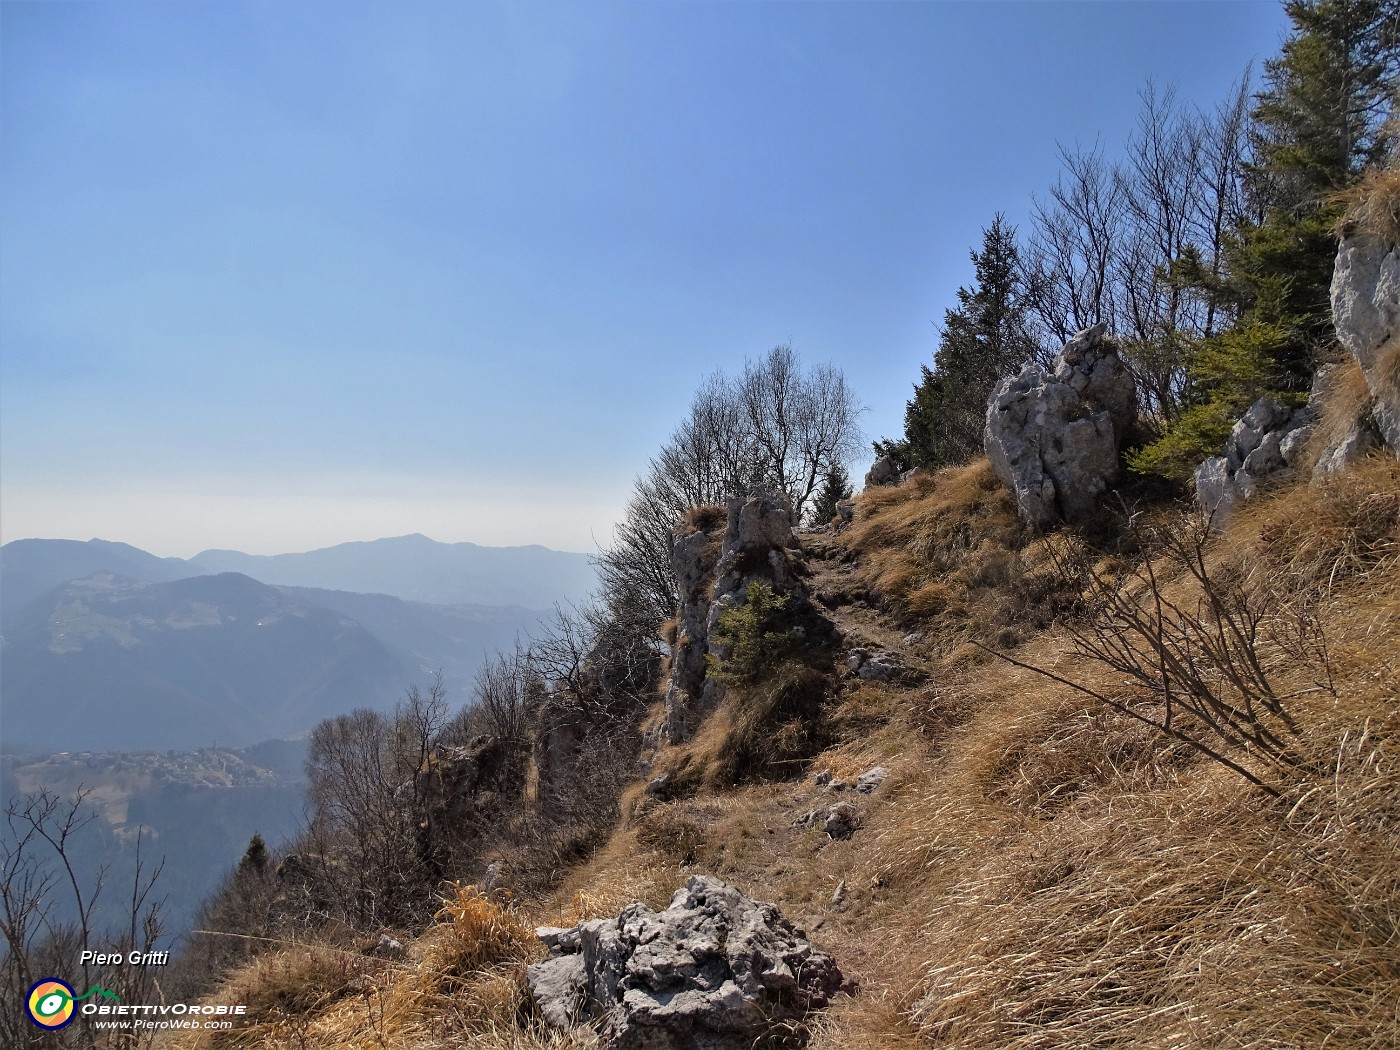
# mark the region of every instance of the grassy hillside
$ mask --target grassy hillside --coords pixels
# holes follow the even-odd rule
[[[283,944],[230,976],[213,998],[253,1005],[253,1026],[213,1038],[182,1035],[177,1046],[554,1047],[594,1045],[590,1032],[547,1033],[532,1016],[523,987],[523,963],[542,954],[529,929],[614,913],[633,899],[661,906],[689,872],[712,873],[781,908],[860,985],[810,1024],[811,1047],[1394,1046],[1400,1016],[1400,466],[1375,459],[1325,487],[1293,486],[1251,504],[1203,546],[1203,583],[1170,552],[1193,533],[1183,511],[1162,507],[1044,536],[1027,535],[983,462],[862,495],[847,532],[804,536],[813,590],[849,646],[878,646],[898,654],[907,669],[902,682],[862,682],[841,663],[804,693],[805,742],[787,737],[792,760],[741,768],[721,762],[765,723],[777,742],[796,715],[776,702],[782,682],[737,690],[688,745],[656,754],[653,768],[701,770],[658,805],[631,788],[613,835],[547,892],[522,900],[460,888],[402,962],[371,957],[348,935],[319,945]],[[1148,663],[1144,679],[1085,654],[1105,630],[1173,608],[1210,626],[1210,601],[1245,618],[1244,650],[1228,638],[1198,639],[1199,675],[1233,711],[1243,710],[1241,653],[1257,686],[1248,729],[1275,734],[1279,746],[1235,746],[1190,712],[1189,692],[1173,693],[1173,737],[1163,732],[1162,652],[1128,630],[1128,657]],[[874,794],[855,796],[861,827],[846,841],[793,822],[834,799],[814,775],[848,780],[879,764],[891,772]],[[1190,675],[1167,668],[1175,691]]]

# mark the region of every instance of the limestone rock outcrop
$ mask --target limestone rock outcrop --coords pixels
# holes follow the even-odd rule
[[[805,590],[792,565],[793,552],[799,548],[793,531],[791,506],[786,497],[759,485],[746,496],[729,499],[721,533],[717,507],[712,515],[692,515],[676,536],[672,549],[672,565],[680,591],[675,640],[672,646],[671,674],[665,692],[667,738],[674,743],[687,739],[703,716],[714,709],[723,695],[723,683],[706,675],[706,655],[725,655],[710,636],[723,611],[745,601],[750,583],[763,582],[776,593],[795,597],[799,605],[806,602]]]
[[[1223,520],[1238,503],[1250,498],[1267,485],[1290,477],[1301,463],[1306,444],[1313,431],[1314,402],[1293,409],[1274,398],[1265,397],[1255,402],[1235,424],[1227,440],[1223,455],[1206,459],[1196,471],[1196,501],[1204,513]]]
[[[865,477],[864,484],[866,488],[893,485],[897,484],[901,478],[901,473],[894,458],[887,453],[877,458]]]
[[[1037,527],[1083,518],[1118,475],[1120,446],[1137,413],[1136,384],[1120,357],[1117,343],[1101,324],[1077,333],[1059,352],[1048,374],[1041,366],[1028,362],[1018,375],[1005,377],[995,388],[989,402],[984,433],[984,447],[999,478],[1012,490],[1021,518]]]
[[[907,668],[896,654],[887,650],[864,648],[854,648],[847,654],[846,667],[863,681],[887,681],[899,679],[905,675]]]
[[[1331,285],[1333,319],[1339,341],[1352,357],[1361,376],[1333,364],[1319,369],[1307,405],[1292,409],[1270,396],[1258,400],[1234,426],[1222,455],[1205,460],[1196,472],[1197,500],[1203,511],[1221,517],[1271,483],[1291,477],[1303,464],[1303,452],[1313,434],[1322,431],[1327,436],[1313,456],[1313,477],[1330,477],[1383,443],[1400,455],[1400,246],[1363,228],[1347,232],[1341,240]],[[1347,412],[1346,420],[1325,419],[1326,413]],[[1364,383],[1365,390],[1348,392],[1348,382]]]
[[[1350,427],[1343,429],[1318,452],[1314,473],[1321,478],[1336,472],[1381,442],[1400,455],[1400,246],[1369,231],[1357,230],[1342,236],[1330,291],[1337,338],[1360,366],[1370,398]]]
[[[843,985],[842,973],[830,957],[814,949],[803,932],[784,919],[773,905],[756,901],[716,878],[695,875],[675,894],[668,908],[658,912],[639,902],[628,906],[615,918],[586,921],[571,929],[542,928],[536,933],[552,952],[549,958],[528,968],[527,981],[544,1020],[557,1027],[590,1020],[602,1021],[604,1044],[612,1050],[743,1050],[779,1026],[801,1020],[808,1012],[825,1007]]]

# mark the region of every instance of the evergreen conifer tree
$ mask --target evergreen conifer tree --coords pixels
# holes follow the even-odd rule
[[[837,463],[827,472],[812,509],[809,524],[814,527],[820,527],[831,521],[837,514],[837,503],[852,497],[852,490],[847,473],[841,464]]]
[[[1204,457],[1218,453],[1235,418],[1255,399],[1269,393],[1299,404],[1304,399],[1314,370],[1335,342],[1328,295],[1337,246],[1333,232],[1342,211],[1336,195],[1357,180],[1364,167],[1381,159],[1387,147],[1384,124],[1393,109],[1400,70],[1400,0],[1289,0],[1285,5],[1294,29],[1278,56],[1265,64],[1265,87],[1257,96],[1252,118],[1253,161],[1246,172],[1253,216],[1229,235],[1224,246],[1224,274],[1213,278],[1189,255],[1176,263],[1168,279],[1198,289],[1239,320],[1194,347],[1191,379],[1199,398],[1163,438],[1130,459],[1135,468],[1186,479]]]
[[[1262,216],[1242,228],[1227,249],[1231,279],[1226,289],[1243,306],[1241,327],[1252,336],[1236,345],[1262,357],[1234,371],[1283,391],[1306,390],[1318,358],[1336,338],[1331,324],[1329,290],[1337,246],[1332,232],[1341,214],[1337,193],[1355,182],[1366,166],[1381,160],[1386,142],[1380,129],[1393,101],[1399,55],[1400,2],[1396,0],[1291,0],[1285,5],[1295,32],[1265,68],[1266,88],[1258,95],[1253,117],[1254,162],[1249,167],[1250,188]]]
[[[922,377],[906,407],[905,436],[912,465],[934,468],[966,461],[980,452],[987,400],[995,383],[1004,375],[1016,371],[1034,352],[1036,346],[1027,332],[1014,231],[999,213],[984,231],[982,249],[971,253],[976,276],[972,288],[958,288],[958,308],[947,310],[933,369],[921,365]]]
[[[269,860],[269,855],[265,842],[259,833],[254,833],[237,868],[238,874],[250,873],[260,875],[265,873]]]

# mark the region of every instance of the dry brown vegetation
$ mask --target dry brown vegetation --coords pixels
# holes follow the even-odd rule
[[[434,925],[415,945],[407,960],[393,962],[325,945],[287,945],[233,972],[213,999],[248,1005],[248,1020],[229,1032],[182,1033],[167,1044],[180,1047],[366,1047],[424,1048],[466,1044],[491,1050],[554,1050],[593,1045],[586,1033],[576,1039],[545,1031],[528,1020],[522,965],[539,951],[532,928],[506,896],[486,895],[470,885],[452,888]]]
[[[774,673],[755,683],[731,685],[716,710],[707,716],[693,739],[681,746],[663,748],[654,756],[649,774],[670,778],[664,794],[671,799],[722,790],[761,777],[791,779],[802,775],[810,759],[829,742],[830,736],[824,705],[829,689],[829,677],[797,662],[785,662]]]
[[[923,979],[889,991],[906,1009],[891,1011],[889,999],[851,1003],[829,1021],[822,1046],[898,1045],[915,1030],[939,1045],[978,1047],[1140,1046],[1395,1046],[1400,992],[1400,840],[1395,819],[1400,812],[1400,653],[1400,467],[1376,461],[1322,489],[1299,488],[1247,508],[1213,550],[1213,570],[1250,569],[1275,590],[1313,600],[1328,631],[1338,691],[1299,699],[1297,746],[1311,757],[1312,774],[1297,773],[1275,802],[1220,766],[1168,745],[1145,727],[1016,666],[993,664],[967,669],[942,684],[974,703],[978,711],[935,762],[913,764],[922,805],[891,819],[869,846],[869,864],[884,863],[903,898],[888,921],[908,966],[922,965]],[[1056,634],[1027,645],[1025,655],[1073,678],[1102,674],[1073,664]]]
[[[1308,443],[1308,457],[1304,468],[1310,471],[1322,450],[1334,447],[1368,416],[1372,401],[1372,394],[1360,365],[1348,354],[1345,359],[1331,366],[1320,384],[1318,417],[1316,427]]]
[[[1355,186],[1349,188],[1341,198],[1346,206],[1338,232],[1343,233],[1362,232],[1391,245],[1400,244],[1400,165],[1370,169]]]
[[[844,540],[856,559],[857,571],[875,597],[904,619],[925,623],[948,649],[972,633],[985,634],[1030,619],[1039,620],[1052,606],[1057,581],[1050,572],[1041,547],[1018,520],[1013,500],[984,457],[967,466],[948,468],[934,474],[920,473],[903,486],[871,488],[857,498],[854,521]]]
[[[520,982],[534,923],[563,924],[616,911],[633,899],[661,906],[690,870],[714,874],[778,905],[860,984],[815,1021],[812,1050],[1110,1047],[1396,1047],[1400,1041],[1400,464],[1375,458],[1325,485],[1290,487],[1244,506],[1205,550],[1208,571],[1287,612],[1303,606],[1323,629],[1333,690],[1313,690],[1323,652],[1286,659],[1264,653],[1289,700],[1297,764],[1268,772],[1277,798],[1222,765],[1083,693],[963,644],[986,617],[1015,626],[1014,657],[1149,711],[1159,701],[1140,682],[1075,653],[1070,634],[1046,622],[1047,593],[1072,611],[1084,595],[1056,573],[1055,558],[1088,551],[1110,526],[1037,538],[1023,534],[985,462],[865,495],[843,543],[863,576],[905,627],[924,632],[918,654],[937,665],[933,678],[914,688],[832,675],[806,714],[820,716],[826,748],[796,768],[849,779],[878,764],[891,774],[874,795],[856,797],[863,823],[853,839],[837,842],[793,819],[834,797],[762,764],[726,766],[755,711],[762,739],[775,734],[760,697],[732,694],[670,770],[698,769],[684,797],[646,804],[640,782],[629,790],[620,827],[551,893],[515,906],[463,890],[402,964],[340,956],[313,948],[288,949],[236,972],[216,998],[263,1003],[256,1027],[224,1045],[565,1047],[590,1045],[590,1033],[546,1034],[531,1017]],[[1157,576],[1163,595],[1185,608],[1201,595],[1198,581],[1162,561]],[[1132,544],[1091,563],[1131,584]],[[816,570],[815,587],[839,590],[844,566],[835,558]],[[1231,757],[1263,774],[1260,757],[1236,750]]]

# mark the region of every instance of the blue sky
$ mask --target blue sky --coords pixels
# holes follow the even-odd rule
[[[1019,226],[1056,175],[1056,143],[1122,145],[1149,76],[1206,106],[1222,98],[1246,65],[1275,53],[1287,21],[1276,2],[1154,3],[298,3],[5,3],[0,6],[0,537],[115,538],[170,556],[221,546],[267,554],[418,531],[439,539],[591,550],[608,537],[634,477],[680,417],[701,377],[789,341],[804,359],[841,366],[866,405],[869,436],[896,435],[919,364],[931,359],[942,314],[971,275],[968,252],[998,209]]]

